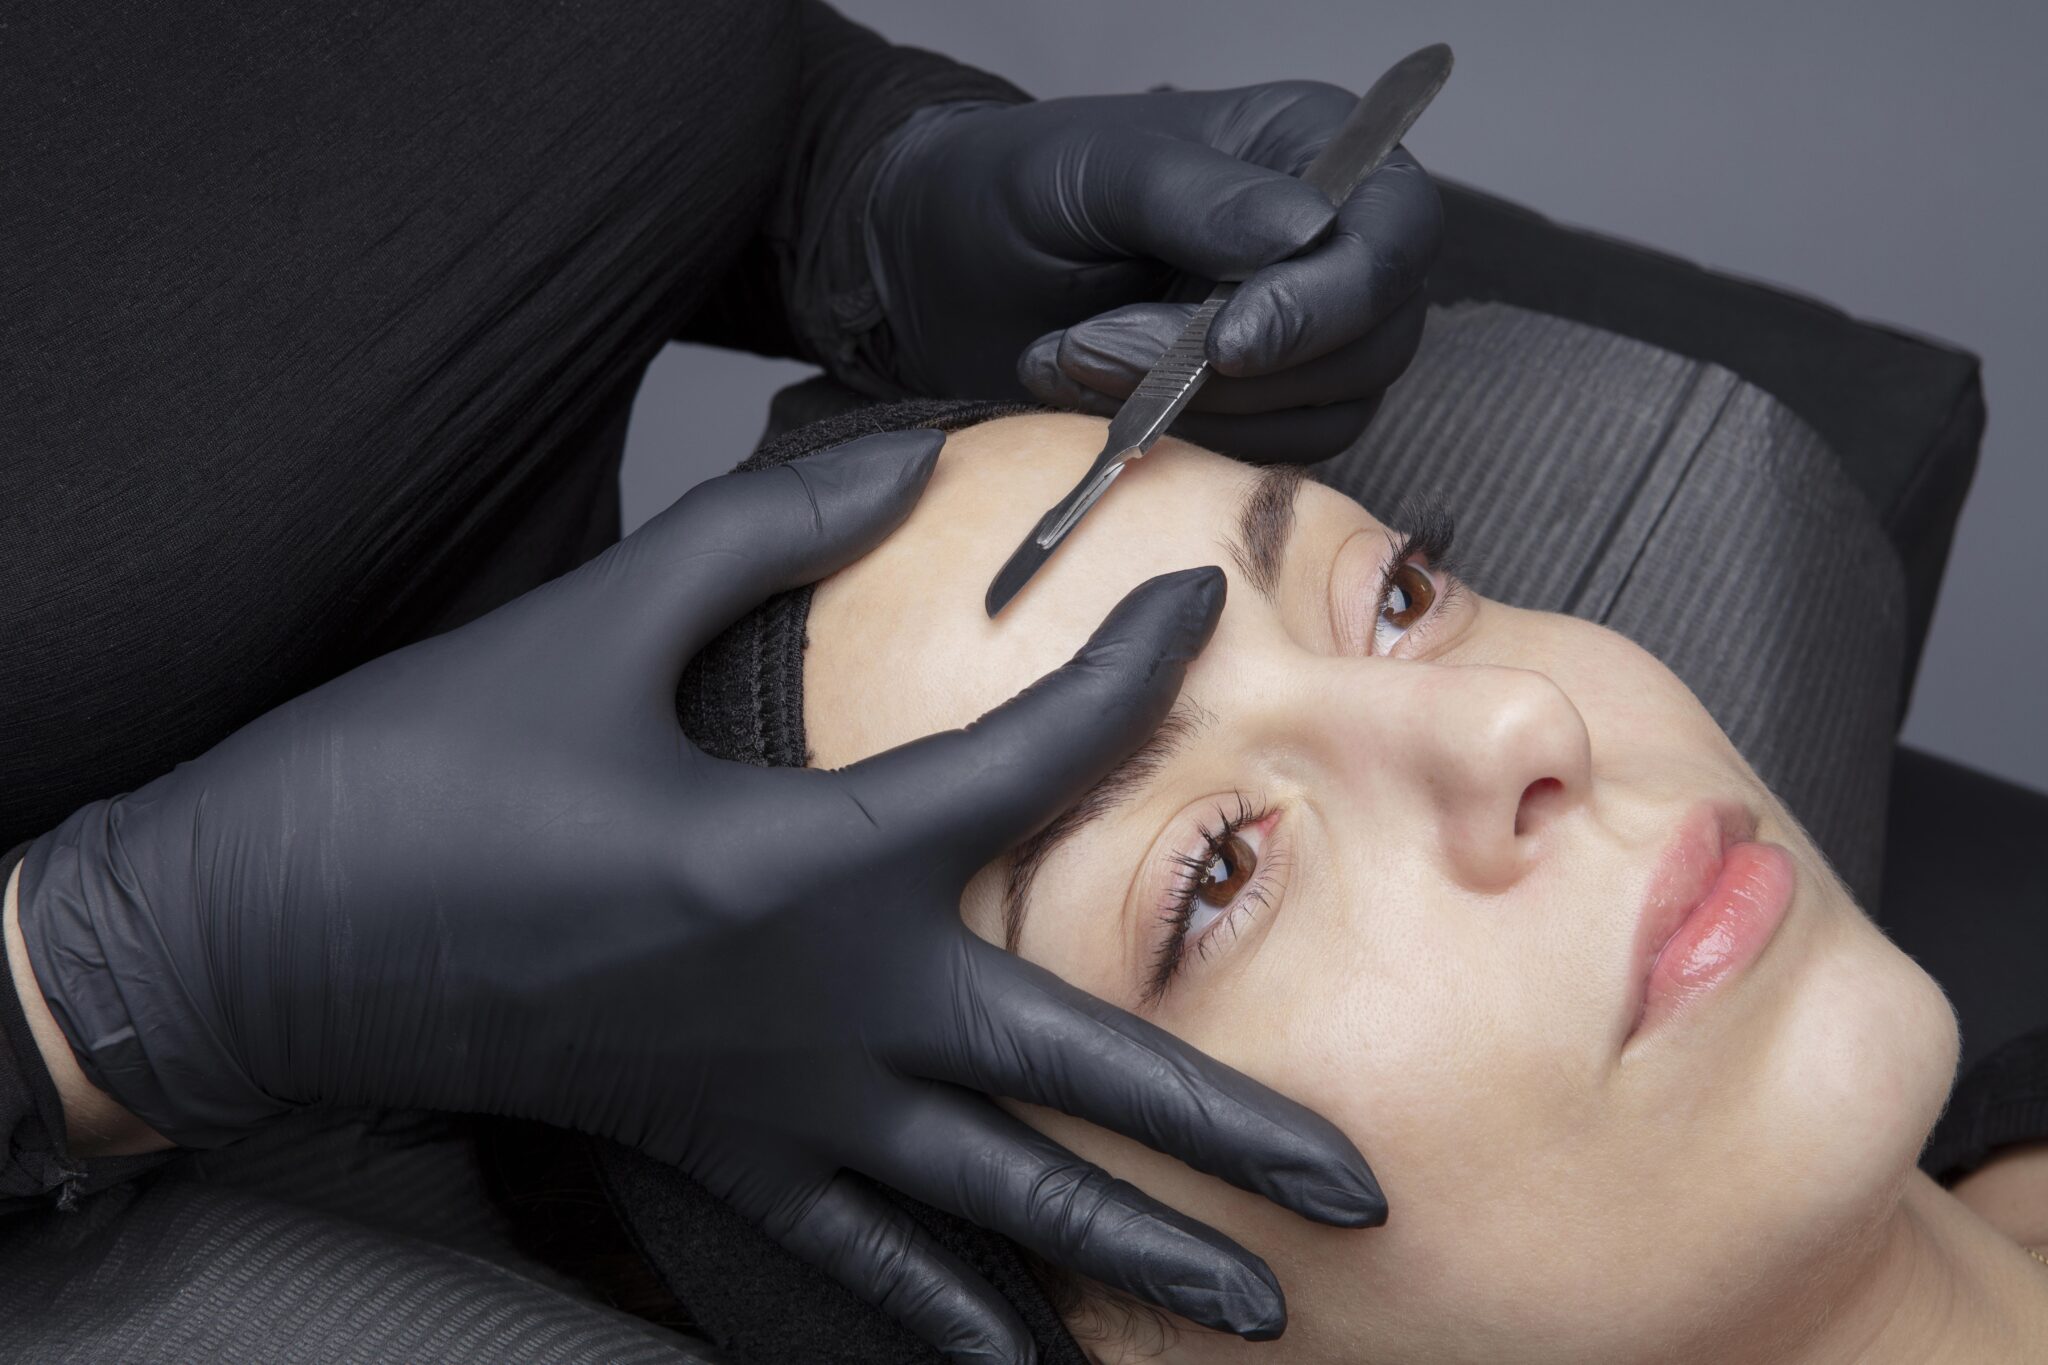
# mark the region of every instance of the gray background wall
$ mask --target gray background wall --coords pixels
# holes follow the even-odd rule
[[[1038,97],[1139,90],[1162,82],[1207,89],[1296,76],[1360,88],[1397,56],[1433,40],[1452,43],[1459,68],[1408,144],[1429,168],[1515,199],[1561,220],[1640,240],[1717,268],[1796,288],[1867,318],[1953,341],[1983,356],[1991,426],[1962,521],[1904,735],[1910,743],[2048,790],[2048,406],[2048,175],[2047,4],[1674,2],[1591,0],[1346,3],[1342,0],[1008,0],[838,0],[841,10],[890,36],[1001,73]],[[624,475],[628,528],[752,448],[773,390],[810,372],[799,364],[672,346],[650,374],[636,410]]]

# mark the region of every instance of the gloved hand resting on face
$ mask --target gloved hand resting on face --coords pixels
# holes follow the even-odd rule
[[[386,1104],[524,1116],[619,1139],[680,1165],[771,1233],[956,1356],[1026,1357],[1029,1337],[997,1295],[847,1169],[999,1230],[1049,1258],[1221,1329],[1271,1336],[1285,1319],[1279,1288],[1261,1259],[1064,1152],[979,1093],[1050,1105],[1119,1131],[1324,1222],[1367,1226],[1385,1217],[1379,1190],[1354,1145],[1317,1116],[967,932],[957,913],[963,884],[979,867],[1062,809],[1155,730],[1221,612],[1225,578],[1214,568],[1163,575],[1131,591],[1072,662],[967,729],[933,736],[833,773],[714,762],[684,740],[674,709],[678,676],[703,644],[768,594],[820,578],[861,555],[905,518],[930,475],[942,439],[915,431],[868,438],[784,467],[715,479],[591,562],[467,626],[380,658],[286,704],[135,793],[90,804],[34,844],[20,872],[20,922],[43,994],[90,1079],[172,1141],[216,1145],[296,1106]]]
[[[895,379],[917,393],[996,397],[1029,394],[1057,406],[1110,416],[1177,335],[1213,280],[1244,280],[1209,332],[1208,354],[1218,372],[1171,428],[1176,435],[1249,460],[1307,462],[1332,456],[1355,441],[1418,347],[1426,306],[1421,285],[1441,240],[1441,201],[1419,164],[1401,147],[1338,208],[1295,176],[1311,162],[1357,104],[1354,94],[1316,82],[1280,82],[1225,91],[1068,98],[1014,105],[963,102],[922,110],[897,133],[876,177],[868,206],[869,261],[882,300]]]

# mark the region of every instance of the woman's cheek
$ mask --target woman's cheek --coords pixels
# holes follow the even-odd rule
[[[1741,760],[1720,727],[1689,687],[1655,655],[1615,630],[1570,618],[1553,618],[1548,634],[1556,640],[1548,670],[1585,717],[1596,751],[1623,755],[1651,747]]]

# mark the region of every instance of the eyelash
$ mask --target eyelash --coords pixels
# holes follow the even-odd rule
[[[1242,793],[1234,793],[1235,813],[1217,809],[1215,826],[1203,825],[1199,853],[1176,852],[1170,855],[1176,870],[1173,888],[1161,915],[1168,931],[1156,952],[1143,998],[1148,1007],[1160,1001],[1186,963],[1187,938],[1203,876],[1231,838],[1270,815],[1269,806],[1254,807]],[[1437,596],[1425,620],[1409,628],[1402,638],[1421,638],[1458,600],[1464,586],[1453,554],[1455,519],[1444,504],[1433,497],[1403,503],[1396,520],[1412,528],[1398,539],[1389,534],[1391,553],[1382,572],[1374,604],[1373,627],[1389,601],[1400,568],[1419,556],[1438,577]],[[1240,916],[1269,905],[1270,879],[1282,866],[1274,850],[1268,847],[1236,902],[1203,933],[1194,950],[1206,958],[1213,935],[1227,925],[1238,933]]]
[[[1160,917],[1169,928],[1157,951],[1144,995],[1145,1005],[1157,1004],[1185,963],[1188,932],[1203,876],[1229,840],[1245,828],[1263,821],[1271,812],[1270,806],[1253,806],[1242,793],[1232,793],[1237,809],[1231,814],[1218,807],[1215,827],[1203,825],[1200,853],[1176,852],[1170,855],[1176,869],[1173,888]],[[1270,880],[1282,865],[1269,843],[1237,901],[1203,933],[1194,950],[1206,958],[1212,936],[1228,924],[1236,934],[1239,916],[1267,905]]]
[[[1396,515],[1396,520],[1412,528],[1397,541],[1390,532],[1388,538],[1392,551],[1382,571],[1368,630],[1376,640],[1378,623],[1392,593],[1398,571],[1412,559],[1420,556],[1440,579],[1437,596],[1426,618],[1405,632],[1402,639],[1424,639],[1432,627],[1458,601],[1464,589],[1458,563],[1453,554],[1455,519],[1447,507],[1434,496],[1405,501]]]

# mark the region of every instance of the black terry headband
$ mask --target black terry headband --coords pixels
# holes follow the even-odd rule
[[[648,1262],[706,1337],[760,1365],[796,1362],[842,1365],[893,1365],[939,1360],[937,1354],[893,1321],[778,1245],[683,1173],[618,1144],[594,1141],[595,1156],[612,1204]],[[691,663],[678,690],[678,715],[689,738],[714,756],[764,766],[804,766],[808,754],[803,723],[802,663],[811,590],[807,586],[772,599],[724,633]],[[1014,1243],[885,1187],[882,1193],[918,1221],[939,1243],[981,1273],[1010,1303],[1031,1331],[1045,1365],[1089,1365]],[[915,400],[859,409],[804,426],[766,444],[738,468],[768,468],[867,434],[926,426],[949,431],[1040,408],[1011,402]]]

